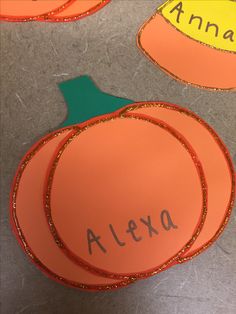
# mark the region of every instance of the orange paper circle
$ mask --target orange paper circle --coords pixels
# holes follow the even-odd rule
[[[146,103],[138,103],[128,106],[123,110],[125,111],[145,114],[152,117],[157,118],[171,125],[184,136],[191,144],[196,152],[201,163],[205,174],[208,188],[208,211],[203,230],[189,251],[184,254],[179,260],[181,262],[188,260],[202,252],[214,242],[222,232],[228,222],[233,206],[235,198],[235,174],[233,163],[231,159],[230,154],[222,141],[213,129],[204,121],[198,116],[192,112],[184,108],[172,104],[159,102],[150,102]]]
[[[58,14],[77,0],[59,0],[55,1],[47,0],[49,1],[41,0],[34,1],[30,0],[0,0],[0,4],[1,8],[0,13],[0,19],[8,21],[29,21],[34,20],[41,19],[45,16],[50,16],[54,14]]]
[[[64,141],[56,153],[48,176],[45,201],[45,209],[50,229],[58,246],[74,261],[81,266],[93,268],[98,274],[114,278],[123,278],[129,276],[136,278],[142,278],[155,274],[169,266],[193,244],[202,228],[206,213],[206,201],[207,195],[204,174],[197,157],[188,142],[177,132],[173,128],[161,121],[141,115],[127,113],[121,116],[117,113],[106,117],[101,117],[78,127],[77,133]],[[148,218],[152,221],[156,233],[146,227]],[[172,222],[171,228],[167,231],[167,222],[166,210]],[[135,237],[128,228],[139,226]],[[99,240],[99,244],[95,241],[91,241],[91,234]],[[145,225],[142,220],[147,220]]]
[[[177,79],[185,83],[192,84],[197,86],[206,88],[227,90],[236,89],[236,54],[215,49],[189,38],[176,29],[158,13],[157,13],[143,25],[140,30],[137,39],[138,45],[145,55],[153,61],[157,65],[168,74]]]
[[[91,290],[107,290],[114,289],[126,286],[129,282],[128,280],[124,281],[119,281],[100,277],[89,272],[80,267],[66,257],[56,244],[48,228],[45,216],[43,204],[43,197],[44,185],[49,163],[54,152],[61,141],[74,133],[73,128],[68,128],[51,134],[45,137],[35,144],[22,160],[17,171],[12,188],[10,209],[12,226],[16,236],[21,246],[30,259],[47,275],[60,283],[77,288]]]

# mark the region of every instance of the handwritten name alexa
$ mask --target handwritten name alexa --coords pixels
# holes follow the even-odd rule
[[[211,21],[204,21],[203,17],[199,15],[192,14],[188,17],[187,16],[182,2],[179,2],[176,6],[169,11],[169,13],[175,15],[176,19],[176,23],[181,24],[183,18],[188,18],[188,23],[190,25],[191,25],[200,31],[202,31],[209,34],[210,36],[214,36],[216,38],[220,36],[224,39],[231,41],[229,42],[234,42],[235,38],[234,40],[235,35],[234,30],[230,29],[222,30],[218,24],[210,22]]]
[[[143,240],[143,237],[139,235],[140,224],[146,227],[146,232],[148,237],[151,238],[155,236],[158,236],[159,232],[156,227],[153,226],[152,221],[150,216],[148,216],[139,218],[138,225],[135,220],[129,220],[127,224],[127,228],[125,228],[124,232],[129,235],[130,240],[137,243]],[[99,248],[103,253],[107,253],[107,248],[105,247],[100,235],[96,234],[93,230],[88,228],[87,231],[87,235],[88,251],[91,256],[95,247]],[[170,214],[167,210],[162,210],[160,214],[160,219],[161,227],[164,232],[168,232],[172,229],[177,229],[178,227],[173,221]],[[112,224],[109,224],[108,227],[110,235],[119,248],[123,248],[127,243],[122,239],[122,235],[119,235]]]

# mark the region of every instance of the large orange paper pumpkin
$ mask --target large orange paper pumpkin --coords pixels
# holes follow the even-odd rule
[[[21,245],[33,261],[50,276],[66,284],[82,288],[96,290],[118,288],[124,286],[138,278],[143,278],[157,273],[173,265],[193,244],[199,235],[206,217],[206,184],[202,167],[193,149],[180,133],[164,122],[145,115],[119,111],[112,114],[93,119],[85,123],[57,131],[38,142],[22,161],[14,181],[11,199],[11,213],[13,226]],[[141,258],[145,253],[145,260]]]
[[[235,197],[235,177],[233,165],[228,150],[213,129],[197,115],[179,106],[161,102],[149,102],[135,103],[103,93],[95,86],[89,77],[84,76],[59,84],[68,106],[68,116],[62,128],[38,141],[25,156],[19,166],[13,184],[11,196],[11,218],[14,231],[23,249],[35,264],[50,277],[69,286],[92,290],[104,290],[115,289],[126,286],[136,280],[151,276],[176,264],[187,261],[202,252],[212,244],[222,232],[229,219]]]

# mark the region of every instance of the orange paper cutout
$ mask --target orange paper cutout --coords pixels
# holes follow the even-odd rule
[[[189,38],[176,29],[157,12],[157,13],[148,20],[140,29],[137,39],[138,46],[144,53],[150,59],[163,70],[174,78],[186,83],[201,87],[213,89],[228,90],[236,89],[236,54],[229,52],[217,50]]]
[[[78,127],[77,133],[64,141],[60,146],[53,160],[51,169],[48,174],[48,183],[46,189],[45,208],[49,226],[57,244],[73,261],[86,268],[93,268],[98,274],[113,278],[143,278],[158,273],[169,266],[189,249],[196,239],[202,227],[206,214],[206,186],[203,171],[196,155],[190,146],[181,135],[164,122],[142,115],[126,113],[121,117],[119,112],[106,117],[94,119]],[[147,228],[148,216],[151,221],[156,232]],[[131,229],[136,230],[137,223],[137,235],[132,234]],[[97,241],[89,241],[96,237]],[[147,220],[145,224],[140,220]]]
[[[77,288],[91,290],[107,290],[114,289],[126,286],[130,281],[120,281],[99,277],[85,270],[69,260],[57,246],[52,237],[47,225],[43,205],[43,197],[44,185],[49,162],[55,150],[61,141],[69,135],[73,133],[73,128],[58,131],[47,136],[34,145],[32,149],[26,154],[19,166],[12,188],[10,209],[12,226],[19,242],[23,249],[30,258],[46,275],[60,283]]]

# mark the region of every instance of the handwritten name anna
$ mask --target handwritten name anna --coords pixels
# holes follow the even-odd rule
[[[159,232],[156,227],[153,226],[150,215],[145,217],[140,217],[138,225],[135,220],[129,220],[127,224],[127,229],[125,228],[124,232],[129,235],[130,240],[137,243],[143,240],[143,238],[140,234],[139,229],[141,225],[146,227],[146,233],[149,238],[156,236],[158,236]],[[91,256],[93,254],[93,250],[95,246],[100,249],[103,253],[107,253],[107,249],[103,242],[104,242],[100,235],[96,234],[93,230],[88,228],[87,233],[88,251]],[[170,231],[172,229],[177,229],[178,227],[173,221],[170,214],[167,210],[162,210],[160,214],[160,221],[162,230],[166,232]],[[118,234],[113,225],[109,223],[108,227],[110,235],[118,247],[123,247],[127,245],[122,236],[122,235]]]
[[[204,21],[203,17],[199,15],[191,14],[188,18],[185,11],[184,10],[182,1],[181,1],[173,8],[168,12],[176,16],[176,21],[177,23],[181,23],[184,17],[188,19],[188,24],[191,25],[200,31],[207,33],[212,36],[215,36],[216,38],[221,36],[223,39],[228,40],[232,42],[234,42],[235,38],[234,40],[235,35],[234,31],[231,29],[222,30],[218,24],[210,22],[211,21]]]

